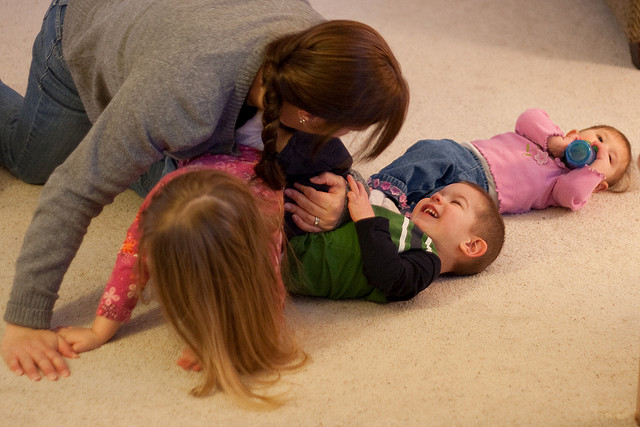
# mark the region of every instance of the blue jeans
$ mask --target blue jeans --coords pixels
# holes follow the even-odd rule
[[[0,81],[0,163],[21,179],[31,184],[43,184],[56,167],[61,164],[75,148],[89,130],[91,125],[62,55],[62,29],[67,0],[54,0],[44,18],[42,27],[33,45],[32,60],[26,94],[24,98]]]
[[[87,115],[62,53],[62,40],[63,24],[68,0],[53,0],[45,15],[41,29],[34,42],[27,88],[24,98],[12,89],[0,81],[0,165],[4,166],[20,179],[31,184],[44,184],[56,167],[62,164],[85,136],[92,125]],[[149,172],[142,176],[130,187],[144,197],[163,175],[175,169],[175,162],[169,157],[154,164]]]
[[[468,149],[452,140],[444,140],[422,140],[415,143],[401,156],[369,178],[368,183],[371,188],[382,191],[396,202],[403,213],[411,212],[418,201],[433,194],[450,184],[463,181],[474,183],[488,191],[488,181],[482,165],[477,157]]]

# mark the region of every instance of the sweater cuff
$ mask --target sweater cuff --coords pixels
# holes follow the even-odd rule
[[[54,296],[39,294],[34,294],[30,292],[19,291],[14,288],[11,293],[10,299],[7,305],[4,317],[4,320],[8,323],[36,329],[49,329],[54,305],[58,296]]]

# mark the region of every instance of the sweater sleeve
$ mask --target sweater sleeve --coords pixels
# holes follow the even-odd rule
[[[528,139],[546,151],[547,149],[547,139],[551,136],[557,135],[564,136],[564,134],[560,128],[552,122],[547,113],[540,109],[528,109],[517,118],[515,132],[520,135]]]
[[[62,165],[55,170],[45,185],[31,223],[25,235],[22,247],[17,261],[13,287],[4,318],[9,323],[35,328],[48,328],[59,288],[69,266],[82,242],[91,221],[108,204],[165,153],[183,150],[201,140],[207,126],[193,118],[189,119],[169,115],[164,120],[167,124],[160,127],[155,126],[161,119],[159,115],[151,117],[134,107],[135,96],[141,97],[142,85],[136,88],[127,82],[105,109],[85,137]],[[176,136],[184,126],[169,131],[169,122],[185,124],[193,123],[194,127],[180,137]]]
[[[378,289],[384,294],[388,301],[397,301],[411,299],[424,289],[439,275],[441,264],[439,257],[434,253],[416,249],[412,249],[399,253],[391,238],[389,230],[389,220],[382,217],[372,217],[355,222],[363,263],[363,271],[370,285]]]

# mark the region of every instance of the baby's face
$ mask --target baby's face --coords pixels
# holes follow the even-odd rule
[[[448,186],[430,197],[420,200],[412,212],[411,219],[420,229],[432,238],[437,246],[449,243],[456,246],[468,239],[471,234],[472,228],[477,218],[476,206],[480,206],[482,202],[482,195],[476,188],[464,183],[455,183]]]
[[[580,139],[593,143],[600,140],[607,148],[608,152],[608,164],[605,170],[601,171],[606,175],[608,182],[621,177],[630,162],[630,158],[624,142],[617,133],[607,129],[587,129],[579,132]]]

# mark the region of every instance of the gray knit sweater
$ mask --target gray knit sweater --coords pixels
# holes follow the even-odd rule
[[[44,188],[17,262],[14,284],[4,317],[7,322],[34,328],[48,328],[60,284],[83,239],[92,218],[96,216],[153,163],[168,153],[177,158],[188,158],[208,151],[231,152],[234,146],[233,132],[238,114],[261,62],[265,44],[280,35],[305,29],[324,20],[303,0],[135,0],[70,0],[63,27],[63,53],[93,127],[74,152],[51,176]]]

